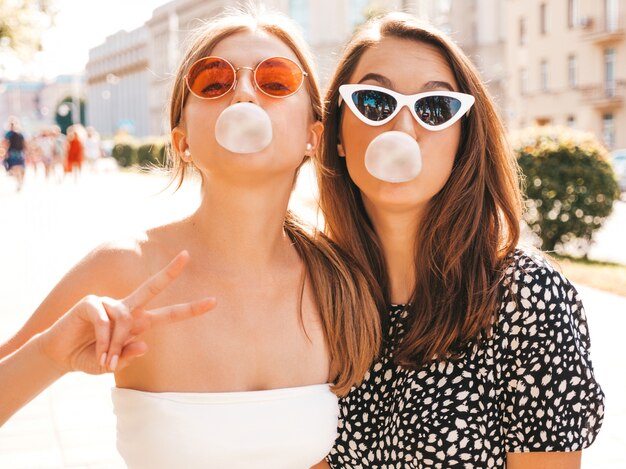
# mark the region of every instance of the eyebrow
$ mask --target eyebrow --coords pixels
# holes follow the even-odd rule
[[[381,84],[386,87],[391,88],[393,87],[392,81],[388,78],[382,75],[375,73],[369,73],[360,79],[359,84],[365,81],[369,80],[373,80],[377,81]]]
[[[449,90],[450,91],[454,91],[454,89],[450,83],[443,81],[438,81],[434,80],[436,81],[430,81],[425,84],[422,88],[424,90],[430,90],[440,88],[445,88]]]
[[[359,84],[365,81],[369,80],[373,80],[378,82],[385,87],[393,89],[394,87],[392,81],[388,78],[383,75],[376,73],[367,73],[359,82]],[[423,91],[436,89],[440,88],[444,88],[450,91],[454,91],[453,86],[449,83],[445,81],[440,81],[434,80],[428,82],[421,87]]]

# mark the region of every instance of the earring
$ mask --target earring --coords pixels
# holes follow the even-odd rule
[[[192,157],[190,152],[189,149],[185,149],[184,154],[183,152],[182,160],[187,163],[192,162]]]
[[[307,151],[311,151],[313,147],[314,146],[310,143],[307,143],[306,148]]]

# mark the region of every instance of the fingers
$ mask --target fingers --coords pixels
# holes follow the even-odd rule
[[[118,371],[128,366],[132,360],[138,357],[143,355],[147,352],[148,348],[146,343],[142,341],[132,341],[123,347],[116,369]]]
[[[216,300],[213,296],[199,301],[182,304],[168,306],[144,312],[150,322],[150,326],[153,326],[170,323],[183,320],[203,314],[214,308],[216,304]]]
[[[165,289],[182,271],[189,260],[189,256],[188,252],[184,250],[177,255],[168,265],[145,282],[126,298],[123,301],[130,311],[145,306],[151,300]]]
[[[109,347],[111,330],[111,323],[102,302],[103,299],[89,294],[83,301],[82,307],[80,311],[84,314],[85,318],[92,324],[94,329],[96,361],[102,368],[105,364]]]
[[[105,358],[105,364],[108,369],[112,371],[116,371],[120,356],[123,348],[134,335],[132,331],[134,325],[134,321],[130,311],[126,305],[120,301],[105,299],[102,303],[109,318],[112,324],[112,332],[106,357]]]
[[[181,304],[168,306],[149,311],[140,308],[130,311],[124,302],[107,299],[102,302],[109,320],[112,324],[112,331],[109,343],[108,351],[105,357],[105,364],[109,370],[116,371],[126,345],[132,344],[135,336],[144,332],[151,327],[183,320],[201,315],[212,309],[216,304],[216,298],[208,298],[203,300]]]

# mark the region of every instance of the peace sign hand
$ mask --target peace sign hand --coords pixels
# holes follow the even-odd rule
[[[167,306],[152,310],[145,310],[146,304],[163,291],[183,270],[189,259],[188,253],[184,251],[179,254],[163,269],[150,278],[127,297],[120,300],[90,295],[80,301],[41,336],[40,346],[45,354],[63,371],[81,371],[92,374],[99,374],[124,368],[136,357],[144,354],[148,350],[145,342],[136,340],[136,336],[155,326],[171,323],[204,314],[215,306],[216,302],[215,298],[207,298],[199,301]]]

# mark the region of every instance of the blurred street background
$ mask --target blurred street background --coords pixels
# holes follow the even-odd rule
[[[7,165],[10,123],[24,140],[24,162],[6,171],[0,164],[0,343],[16,331],[68,269],[100,243],[190,214],[199,203],[199,183],[190,180],[177,193],[166,189],[168,178],[145,170],[163,164],[169,126],[165,110],[172,78],[191,30],[238,2],[222,0],[106,0],[0,0],[0,161]],[[590,323],[594,368],[607,397],[605,424],[595,444],[583,454],[583,469],[625,468],[626,381],[624,357],[619,350],[626,321],[626,0],[263,0],[264,4],[297,20],[315,54],[322,87],[327,83],[342,47],[357,26],[382,11],[405,10],[424,18],[451,35],[477,65],[506,125],[520,144],[515,148],[527,178],[529,203],[523,240],[555,252],[556,261],[580,291]],[[64,377],[23,409],[0,430],[0,468],[123,468],[115,449],[115,425],[109,393],[113,378],[76,375]],[[569,172],[546,173],[533,165],[546,151],[544,135],[558,143],[557,147],[593,163],[578,166],[566,158],[561,167]],[[293,200],[294,209],[313,223],[316,218],[315,187],[309,167],[302,172]],[[546,220],[562,239],[553,243],[547,235]],[[19,138],[11,134],[11,144],[19,145]]]

